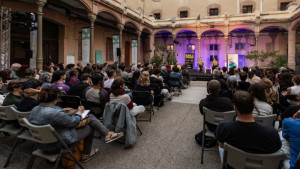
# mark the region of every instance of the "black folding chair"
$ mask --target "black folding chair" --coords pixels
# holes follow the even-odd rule
[[[76,109],[81,105],[81,98],[79,96],[65,95],[64,96],[60,96],[60,98],[62,101],[63,102],[59,103],[61,107],[65,108],[68,107]]]
[[[163,95],[161,93],[161,89],[159,85],[155,84],[150,84],[150,88],[154,93],[153,92],[154,98],[154,105],[157,106],[158,106],[157,111],[158,111],[160,106],[162,105],[163,101]]]
[[[150,91],[134,91],[132,92],[133,96],[133,102],[137,104],[138,105],[142,105],[146,107],[149,107],[150,113],[149,119],[145,120],[137,120],[140,121],[147,121],[151,122],[151,118],[152,112],[154,115],[154,112],[152,102],[152,97],[153,97]],[[137,119],[137,116],[136,117]]]
[[[101,118],[103,115],[104,109],[100,103],[97,103],[89,101],[82,99],[81,102],[83,106],[84,106],[86,110],[90,110],[91,111],[90,113],[94,115],[98,118]]]
[[[181,84],[180,86],[181,80],[177,78],[170,77],[168,82],[171,89],[174,93],[174,94],[177,93],[177,97],[178,96],[182,94],[181,89]]]

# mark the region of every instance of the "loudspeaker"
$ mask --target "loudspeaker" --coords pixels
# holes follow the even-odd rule
[[[120,48],[116,48],[117,50],[117,56],[121,57],[119,56],[121,56],[121,52]]]

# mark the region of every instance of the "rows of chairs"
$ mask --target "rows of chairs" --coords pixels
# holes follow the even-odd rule
[[[27,118],[28,119],[30,115],[30,112],[20,112],[16,110],[14,106],[0,106],[0,118],[4,124],[1,125],[0,132],[5,133],[9,136],[13,135],[17,135],[17,138],[11,147],[7,145],[2,144],[0,145],[9,148],[9,154],[3,167],[5,168],[9,165],[11,158],[13,154],[21,154],[30,157],[26,166],[26,169],[30,169],[33,165],[36,157],[44,158],[51,162],[55,162],[55,168],[57,168],[61,158],[64,157],[63,154],[70,154],[71,159],[68,160],[74,161],[81,169],[83,169],[83,167],[75,157],[70,149],[54,129],[51,125],[39,126],[34,125],[28,122]],[[54,154],[50,154],[46,153],[39,149],[35,145],[34,151],[30,155],[23,152],[16,151],[17,147],[22,140],[24,141],[28,141],[32,142],[36,144],[42,144],[59,143],[62,147],[59,152]],[[17,127],[13,124],[9,124],[17,120],[20,126],[21,127]]]
[[[259,154],[247,153],[232,146],[226,143],[224,145],[223,167],[229,165],[234,168],[237,169],[253,168],[258,169],[273,168],[277,168],[282,165],[283,160],[286,158],[284,154],[280,152],[278,152],[271,154]],[[212,148],[205,148],[204,144],[206,137],[215,138],[214,132],[209,131],[207,127],[207,123],[217,125],[221,122],[230,122],[235,121],[236,117],[236,111],[221,112],[213,111],[209,109],[204,107],[203,110],[203,128],[202,143],[201,162],[202,165],[204,161],[204,151],[218,151],[218,149]],[[254,116],[255,121],[263,125],[268,126],[274,126],[277,116],[276,114],[266,116]]]

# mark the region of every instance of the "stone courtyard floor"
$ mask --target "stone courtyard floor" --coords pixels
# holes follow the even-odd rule
[[[152,123],[146,122],[137,122],[144,135],[138,135],[138,140],[136,145],[131,149],[124,149],[122,144],[115,142],[106,145],[103,140],[94,139],[93,147],[101,149],[98,156],[83,165],[86,169],[152,169],[156,168],[161,169],[214,169],[221,168],[219,156],[218,152],[205,152],[204,165],[201,165],[200,161],[201,153],[201,147],[196,142],[194,138],[195,134],[202,130],[202,117],[199,111],[198,105],[200,100],[206,96],[206,82],[191,82],[191,87],[185,89],[180,97],[174,96],[172,102],[165,102],[165,105],[156,112],[152,119]],[[9,169],[24,169],[28,159],[25,155],[14,155],[8,168]],[[37,158],[33,168],[36,169],[49,169],[54,167],[54,165],[47,163],[44,159]],[[0,146],[0,168],[2,168],[9,151]],[[28,142],[23,142],[19,147],[23,151],[30,153],[32,144]],[[13,137],[7,139],[0,135],[0,143],[13,143],[15,138]]]

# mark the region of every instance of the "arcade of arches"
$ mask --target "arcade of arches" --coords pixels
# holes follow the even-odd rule
[[[154,42],[163,41],[166,46],[172,46],[178,61],[179,65],[185,64],[185,53],[194,54],[194,69],[197,69],[197,61],[200,56],[204,62],[206,68],[212,64],[212,58],[217,58],[221,66],[229,66],[228,54],[235,54],[242,59],[251,50],[277,51],[288,58],[288,66],[299,71],[300,67],[300,7],[289,11],[269,12],[262,13],[256,10],[253,14],[223,15],[219,17],[179,18],[175,18],[168,20],[156,20],[143,14],[140,9],[129,8],[124,1],[115,0],[109,1],[75,0],[64,0],[60,1],[50,0],[3,0],[1,6],[12,9],[11,44],[11,57],[10,62],[21,62],[26,65],[32,65],[40,68],[48,62],[63,63],[83,61],[87,63],[106,62],[111,63],[120,59],[128,66],[132,64],[147,62],[155,55]],[[249,60],[241,59],[243,65],[250,66],[254,64]],[[32,50],[35,54],[31,58],[27,56],[28,50]],[[263,62],[259,66],[266,66]]]

